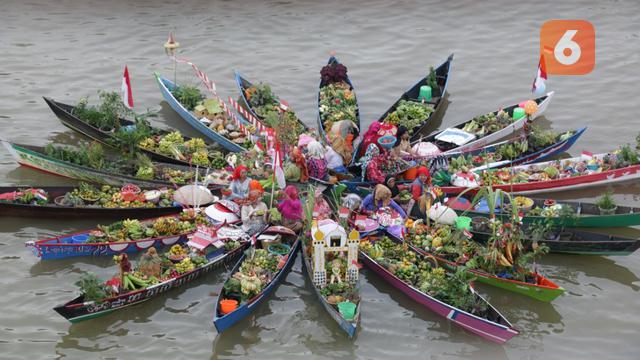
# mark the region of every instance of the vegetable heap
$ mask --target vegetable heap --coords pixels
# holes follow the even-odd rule
[[[164,217],[151,222],[142,222],[136,219],[128,219],[116,222],[109,225],[98,225],[98,230],[91,232],[87,243],[115,242],[130,241],[164,236],[185,234],[195,231],[196,227],[195,222],[185,221],[181,221],[174,217]]]
[[[407,128],[410,134],[426,121],[434,111],[433,105],[426,103],[403,100],[400,100],[394,111],[390,112],[384,120],[384,121],[397,126],[403,125]]]
[[[488,309],[487,304],[470,290],[469,283],[470,279],[466,273],[462,271],[454,273],[446,273],[443,268],[434,267],[432,263],[425,258],[386,237],[374,241],[364,240],[360,245],[362,250],[376,262],[404,282],[424,293],[452,306],[484,318]]]
[[[345,82],[333,83],[324,86],[320,89],[319,100],[319,111],[321,120],[325,130],[331,129],[333,123],[344,120],[352,121],[357,127],[357,100],[349,84]]]
[[[245,302],[259,294],[272,280],[276,273],[280,270],[279,265],[282,257],[268,252],[264,249],[256,249],[252,258],[246,257],[239,269],[235,274],[226,281],[223,287],[224,291],[224,297],[227,299],[234,299],[241,303]]]
[[[141,148],[168,156],[200,166],[211,167],[218,169],[224,168],[226,164],[223,152],[217,151],[209,150],[203,139],[199,138],[195,138],[185,141],[182,135],[178,130],[165,135],[159,136],[148,137],[144,139],[138,144]]]
[[[462,130],[475,135],[478,137],[482,137],[498,131],[510,125],[513,121],[510,115],[502,109],[497,112],[493,112],[488,114],[477,116],[467,123],[465,125]]]

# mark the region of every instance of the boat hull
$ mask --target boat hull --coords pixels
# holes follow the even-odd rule
[[[222,147],[231,152],[244,152],[247,150],[239,145],[234,143],[228,139],[212,130],[201,122],[175,98],[171,92],[176,86],[173,82],[163,77],[159,73],[155,73],[155,77],[163,97],[173,110],[184,120],[197,131],[206,137],[209,141],[217,143]]]
[[[286,277],[295,261],[300,245],[300,240],[296,240],[291,249],[288,260],[269,285],[265,288],[261,294],[256,297],[250,302],[244,304],[232,312],[220,317],[217,316],[218,312],[216,308],[214,319],[214,325],[218,333],[222,333],[243,319],[248,316],[276,290],[280,284]],[[244,255],[237,263],[231,273],[234,274],[239,268],[245,258]],[[219,298],[216,304],[219,304],[221,299]]]
[[[518,334],[519,332],[511,327],[499,324],[473,315],[450,306],[421,292],[405,283],[378,264],[366,254],[360,251],[360,258],[364,264],[366,266],[395,288],[406,295],[413,300],[437,314],[451,321],[457,325],[487,340],[502,344]]]
[[[214,258],[204,266],[182,275],[169,281],[158,284],[145,289],[121,295],[113,298],[107,299],[100,303],[96,303],[92,302],[86,303],[81,302],[82,297],[77,298],[63,305],[55,307],[54,310],[69,321],[75,323],[103,316],[115,311],[129,306],[136,305],[168,291],[174,288],[182,286],[213,270],[221,267],[233,261],[241,256],[243,250],[246,246],[246,244],[228,253],[224,253]]]

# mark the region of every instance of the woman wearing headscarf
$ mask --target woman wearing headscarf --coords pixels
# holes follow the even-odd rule
[[[366,132],[363,137],[362,144],[359,148],[359,153],[356,155],[359,157],[363,156],[369,148],[370,145],[373,144],[377,147],[379,146],[377,142],[378,138],[380,138],[379,132],[382,124],[378,121],[373,121]]]
[[[246,199],[249,194],[249,187],[251,180],[247,175],[247,169],[244,165],[240,165],[235,168],[232,176],[232,180],[230,184],[230,188],[231,194],[226,198],[229,200],[242,200]]]
[[[305,158],[301,151],[299,147],[294,147],[291,151],[291,158],[293,162],[298,168],[300,171],[300,175],[298,181],[301,183],[306,183],[309,178],[309,174]]]
[[[302,206],[296,186],[288,185],[284,190],[285,198],[276,206],[282,215],[283,225],[296,232],[302,229],[303,225],[302,220],[303,219]]]
[[[361,167],[362,181],[364,181],[372,177],[375,178],[379,178],[379,175],[377,173],[377,163],[374,162],[374,160],[380,153],[378,146],[374,144],[369,144],[364,156],[361,157],[357,164]],[[384,176],[381,177],[384,179]]]
[[[308,172],[310,177],[322,180],[328,179],[327,166],[327,162],[325,158],[325,150],[323,146],[317,141],[311,141],[307,146],[307,166]]]
[[[390,175],[385,178],[384,186],[385,185],[391,191],[391,195],[392,199],[397,200],[397,196],[398,198],[400,193],[401,192],[397,184],[395,176]]]
[[[348,173],[347,169],[344,165],[344,161],[342,156],[331,147],[328,144],[325,148],[326,152],[325,153],[325,159],[327,163],[327,167],[337,173]]]
[[[247,202],[242,206],[241,211],[242,229],[250,236],[255,234],[263,229],[267,224],[266,218],[268,210],[267,206],[262,200],[263,191],[257,190],[251,190],[248,195]]]
[[[417,177],[411,185],[412,199],[417,202],[425,191],[426,191],[430,184],[430,175],[429,170],[424,166],[420,166],[417,171]]]
[[[362,200],[361,211],[374,212],[381,208],[386,207],[390,207],[398,213],[402,218],[406,218],[407,216],[406,212],[392,199],[391,194],[391,190],[382,184],[378,184],[374,189],[373,193],[369,194]]]

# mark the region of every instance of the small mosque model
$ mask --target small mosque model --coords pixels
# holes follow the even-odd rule
[[[354,229],[347,235],[346,229],[334,221],[329,219],[325,219],[314,223],[312,227],[313,242],[312,240],[313,252],[313,280],[315,285],[323,289],[327,284],[327,273],[325,267],[325,253],[330,252],[338,253],[341,252],[347,252],[347,264],[346,281],[350,283],[354,283],[358,280],[359,272],[357,265],[358,251],[360,236],[359,232]],[[338,282],[342,282],[341,276],[332,271],[331,282],[337,277]]]

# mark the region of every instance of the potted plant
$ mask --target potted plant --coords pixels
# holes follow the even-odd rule
[[[612,192],[607,190],[604,195],[597,200],[596,203],[600,211],[601,215],[612,215],[616,213],[617,206],[612,196]]]

